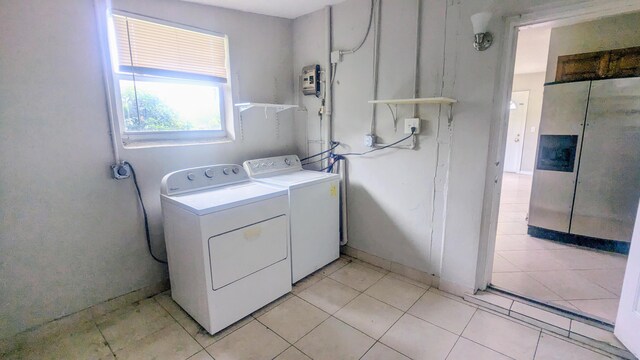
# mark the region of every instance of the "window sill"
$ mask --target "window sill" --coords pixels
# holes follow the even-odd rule
[[[192,146],[219,144],[232,143],[234,140],[228,137],[223,138],[194,139],[151,140],[133,140],[123,141],[123,145],[124,149],[138,149],[162,147]]]

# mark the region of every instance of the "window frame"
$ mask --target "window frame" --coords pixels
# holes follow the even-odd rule
[[[229,128],[233,126],[233,108],[230,112],[227,107],[232,106],[232,96],[229,54],[229,43],[227,35],[201,28],[120,10],[112,9],[106,15],[109,69],[111,76],[111,85],[109,91],[117,118],[116,124],[120,140],[124,147],[139,147],[196,144],[229,141],[231,134]],[[113,15],[124,16],[168,26],[224,38],[225,48],[225,58],[227,75],[226,82],[198,79],[198,75],[194,74],[193,78],[189,79],[187,74],[183,77],[157,76],[141,74],[125,73],[119,72],[118,52],[115,42],[115,34],[112,19]],[[218,88],[221,130],[170,130],[148,131],[127,131],[125,125],[120,84],[120,80],[134,80],[134,78],[145,81],[170,82],[185,84],[211,85]],[[157,71],[163,72],[162,68]]]

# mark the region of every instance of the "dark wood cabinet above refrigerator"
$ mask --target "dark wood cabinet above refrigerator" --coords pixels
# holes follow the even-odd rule
[[[555,82],[567,82],[630,77],[636,77],[640,76],[640,47],[633,47],[631,48],[619,49],[579,54],[559,56],[557,61],[557,65]]]

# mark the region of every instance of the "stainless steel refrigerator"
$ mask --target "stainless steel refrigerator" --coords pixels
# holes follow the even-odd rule
[[[630,242],[640,193],[640,77],[550,84],[545,85],[543,107],[530,204],[529,221],[529,231],[531,235],[590,246],[594,243],[604,244],[603,249],[624,252]]]

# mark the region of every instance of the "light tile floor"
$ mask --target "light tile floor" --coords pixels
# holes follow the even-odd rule
[[[209,335],[172,300],[169,293],[165,292],[117,310],[82,320],[72,326],[61,327],[36,341],[26,342],[15,351],[0,357],[8,359],[212,359],[220,360],[259,359],[329,359],[333,360],[350,359],[380,360],[415,359],[606,359],[611,357],[580,342],[558,336],[488,310],[484,310],[469,302],[425,285],[347,257],[343,257],[324,269],[298,283],[292,292],[214,336]]]
[[[527,220],[532,179],[530,175],[504,173],[492,279],[492,284],[512,292],[573,310],[578,310],[611,323],[615,320],[626,264],[626,256],[587,249],[535,238],[527,235]]]

